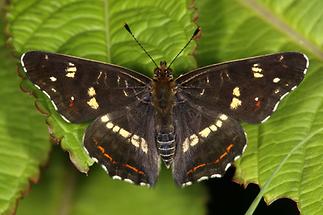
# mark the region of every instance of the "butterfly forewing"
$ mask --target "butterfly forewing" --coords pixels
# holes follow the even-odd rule
[[[302,81],[308,65],[308,61],[306,56],[300,53],[288,52],[251,58],[213,65],[201,68],[177,78],[178,91],[181,95],[195,104],[206,109],[211,109],[221,110],[225,113],[237,119],[252,123],[258,123],[268,118],[273,112],[281,98],[298,85]]]
[[[145,76],[127,69],[117,66],[78,58],[62,55],[38,51],[26,52],[22,57],[21,61],[29,79],[47,95],[48,95],[59,113],[68,121],[77,123],[92,120],[101,115],[118,110],[132,104],[146,96],[149,91],[147,87],[150,82],[149,78]]]

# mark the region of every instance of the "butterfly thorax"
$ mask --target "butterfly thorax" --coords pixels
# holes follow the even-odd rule
[[[154,76],[152,84],[152,103],[155,110],[155,128],[156,142],[159,154],[168,168],[172,162],[175,152],[175,139],[173,121],[173,109],[175,102],[175,88],[176,86],[172,74],[172,70],[166,66],[166,62],[161,60],[160,66],[154,70]]]

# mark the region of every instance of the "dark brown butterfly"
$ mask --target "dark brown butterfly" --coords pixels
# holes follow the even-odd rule
[[[309,63],[305,54],[294,52],[286,52],[211,65],[190,72],[173,79],[172,70],[164,61],[155,69],[153,79],[129,69],[114,65],[64,55],[38,51],[30,51],[21,56],[21,63],[29,79],[50,98],[55,108],[66,121],[74,123],[91,122],[84,135],[84,146],[91,158],[100,164],[114,178],[141,185],[154,185],[158,177],[161,158],[167,167],[172,167],[173,175],[176,183],[183,186],[212,177],[221,177],[234,160],[239,158],[246,146],[246,136],[239,122],[259,123],[265,121],[275,110],[280,100],[301,82]],[[133,35],[126,24],[127,30]]]

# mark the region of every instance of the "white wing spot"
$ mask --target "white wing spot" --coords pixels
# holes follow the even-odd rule
[[[288,92],[286,93],[280,97],[280,101],[281,100],[287,96],[288,94]]]
[[[223,123],[222,122],[221,120],[217,120],[216,122],[216,126],[219,128],[221,128]]]
[[[254,64],[252,68],[252,71],[255,73],[261,73],[262,71],[262,69],[259,64]]]
[[[68,72],[74,72],[74,74],[77,70],[77,68],[75,67],[67,67],[66,72],[70,73]]]
[[[73,78],[75,77],[75,72],[70,72],[72,73],[66,73],[66,77]]]
[[[133,135],[131,139],[132,146],[133,144],[135,147],[139,147],[140,143],[140,137],[136,135]]]
[[[118,87],[120,84],[120,79],[121,79],[119,75],[117,78]]]
[[[273,109],[273,112],[275,112],[279,104],[279,100],[275,105]]]
[[[187,137],[183,143],[182,148],[183,146],[183,152],[186,152],[189,148],[189,141]]]
[[[232,94],[237,97],[241,96],[240,95],[240,91],[239,87],[235,87],[233,90]]]
[[[52,99],[51,101],[52,105],[53,105],[55,110],[57,111],[58,109],[56,105],[53,101]],[[55,90],[55,89],[54,88],[54,90]]]
[[[53,76],[52,77],[51,75],[50,80],[53,82],[57,81],[57,78]]]
[[[204,176],[200,177],[198,180],[197,178],[197,182],[200,182],[208,179],[208,177],[207,176]]]
[[[270,117],[271,116],[267,116],[266,118],[261,121],[261,123],[263,123],[267,121]]]
[[[223,176],[220,174],[215,174],[211,175],[211,178],[221,178]]]
[[[259,73],[254,73],[254,77],[257,78],[262,78],[263,76],[263,74]]]
[[[108,173],[107,167],[102,164],[101,166],[105,171],[106,172]]]
[[[184,183],[183,182],[182,187],[184,187],[192,185],[192,183],[193,182],[189,181]]]
[[[94,96],[93,98],[92,98],[88,101],[87,102],[88,105],[93,109],[98,109],[99,107],[99,105],[96,99],[95,98]]]
[[[210,126],[209,127],[213,132],[217,131],[217,127],[213,124]]]
[[[94,157],[91,157],[91,158],[94,162],[98,163],[98,159]]]
[[[57,92],[55,88],[51,88],[51,89],[53,92]]]
[[[141,186],[145,186],[150,187],[150,185],[146,183],[142,182],[141,181],[139,185]]]
[[[129,85],[127,81],[127,80],[123,81],[125,82],[126,89],[127,87],[128,89]]]
[[[130,95],[125,91],[127,90],[123,90],[123,92],[126,97]]]
[[[199,141],[199,137],[198,139],[197,135],[194,134],[190,136],[190,145],[192,146],[196,145]]]
[[[273,83],[278,83],[280,80],[281,79],[277,77],[273,79]]]
[[[309,64],[309,60],[307,56],[304,54],[303,55],[306,60],[306,67],[303,72],[304,76],[306,74]]]
[[[101,122],[105,123],[109,121],[110,120],[108,116],[106,115],[105,115],[101,117]]]
[[[50,96],[46,91],[42,90],[43,93],[49,98],[50,98]]]
[[[45,54],[45,60],[48,60],[48,56],[49,55]]]
[[[207,138],[211,132],[210,128],[206,127],[206,128],[199,132],[199,135],[204,138]]]
[[[66,69],[65,68],[66,73],[66,77],[73,78],[74,78],[76,73],[77,69],[74,64],[69,62],[69,63]]]
[[[60,115],[66,122],[70,123],[70,122],[67,118],[60,114]]]
[[[280,92],[280,90],[279,89],[275,89],[274,93],[276,94]]]
[[[110,122],[109,121],[106,125],[106,126],[108,129],[112,129],[114,126],[114,124]]]
[[[119,133],[122,137],[127,138],[131,136],[131,133],[130,133],[124,129],[121,128],[119,132]]]
[[[225,170],[226,172],[229,167],[230,169],[231,163],[228,163],[225,168]]]
[[[243,148],[242,153],[244,153],[247,147],[247,143]]]
[[[112,179],[117,180],[121,180],[123,179],[119,176],[116,175],[112,177]]]
[[[231,102],[230,107],[232,109],[236,109],[240,106],[241,106],[242,103],[240,99],[239,101],[239,99],[234,97]]]
[[[141,139],[141,148],[143,152],[147,154],[148,150],[148,146],[146,142],[142,137]]]
[[[119,133],[120,127],[116,125],[115,125],[112,130],[113,132],[118,133]]]
[[[234,161],[238,160],[241,156],[239,155],[235,157],[234,160]]]
[[[221,114],[219,118],[224,121],[228,119],[228,116],[224,114]]]
[[[88,92],[87,92],[90,97],[92,97],[96,95],[96,92],[94,88],[93,87],[89,87],[91,88],[88,88]]]
[[[255,78],[261,78],[263,77],[262,70],[262,69],[259,64],[254,64],[251,69]]]
[[[123,180],[126,182],[132,184],[134,184],[134,182],[130,179],[127,178]]]

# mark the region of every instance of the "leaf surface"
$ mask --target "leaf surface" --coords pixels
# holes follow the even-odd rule
[[[160,59],[170,62],[188,40],[196,26],[191,22],[192,14],[186,1],[153,1],[148,0],[122,1],[109,1],[105,0],[87,1],[74,0],[44,1],[33,0],[19,1],[11,1],[7,17],[12,43],[18,55],[30,50],[44,50],[112,63],[127,67],[151,76],[154,65],[127,32],[123,28],[124,23],[127,22],[138,39],[158,64]],[[89,177],[70,175],[67,170],[57,165],[44,180],[43,184],[39,185],[18,211],[18,214],[34,214],[38,212],[42,214],[90,214],[94,211],[115,214],[127,214],[131,211],[138,214],[164,214],[167,209],[167,214],[203,214],[204,194],[200,186],[185,190],[177,189],[169,172],[165,178],[163,172],[157,188],[148,190],[144,188],[129,185],[124,182],[116,182],[111,180],[102,169],[89,173]],[[49,114],[47,121],[52,136],[61,143],[62,148],[68,152],[72,162],[82,172],[89,172],[89,166],[93,163],[83,150],[82,143],[82,138],[84,130],[89,124],[71,124],[64,121],[54,109],[49,99],[38,90],[27,80],[21,84],[35,93],[38,109]],[[189,55],[195,45],[193,41],[174,64],[177,74],[196,67],[195,59]],[[49,201],[39,206],[41,200],[45,198]],[[35,213],[35,205],[41,209]],[[52,162],[57,162],[57,158]]]
[[[28,197],[22,201],[17,212],[18,215],[39,215],[74,214],[85,215],[97,213],[108,214],[117,214],[124,215],[128,214],[139,215],[152,215],[150,214],[162,215],[166,213],[172,215],[185,214],[190,215],[205,214],[205,210],[204,206],[206,199],[205,194],[199,186],[192,186],[186,189],[178,189],[174,183],[169,183],[171,176],[169,171],[162,171],[158,184],[155,188],[149,189],[145,187],[134,186],[121,181],[112,180],[101,169],[95,167],[91,169],[89,176],[82,174],[75,170],[67,159],[62,156],[62,152],[56,147],[54,148],[49,167],[44,173],[41,183],[34,186],[32,191]]]
[[[50,144],[47,131],[46,126],[43,122],[44,118],[34,109],[33,101],[30,96],[23,94],[19,88],[20,79],[16,73],[17,68],[15,60],[5,45],[4,35],[0,33],[0,83],[1,87],[0,94],[0,99],[1,103],[0,108],[0,184],[0,214],[10,214],[14,212],[18,201],[29,188],[30,182],[34,182],[38,181],[39,175],[39,166],[46,162],[50,148]],[[3,20],[0,20],[0,29],[3,29]]]
[[[198,44],[196,57],[200,66],[239,58],[284,51],[298,51],[303,52],[310,57],[310,66],[305,79],[300,86],[282,101],[277,110],[268,121],[260,125],[245,125],[248,135],[248,147],[245,153],[237,163],[237,178],[246,184],[253,182],[260,185],[261,191],[248,213],[251,215],[262,196],[269,202],[281,197],[289,197],[297,202],[302,214],[323,214],[323,91],[323,48],[322,44],[323,40],[322,34],[323,26],[323,11],[319,9],[323,7],[323,1],[273,1],[235,0],[227,1],[222,0],[218,1],[200,1],[196,3],[200,15],[198,23],[202,28],[203,35]]]

